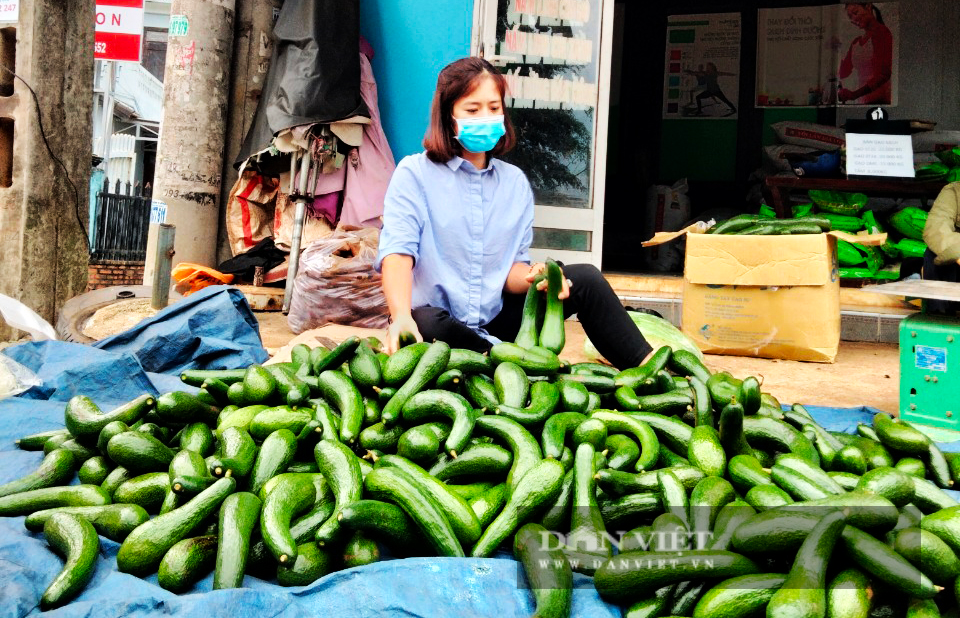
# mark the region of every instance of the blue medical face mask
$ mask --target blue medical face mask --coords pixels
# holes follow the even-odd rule
[[[472,153],[481,153],[491,151],[505,133],[504,115],[497,115],[475,118],[455,119],[458,127],[458,134],[456,138],[465,149]]]

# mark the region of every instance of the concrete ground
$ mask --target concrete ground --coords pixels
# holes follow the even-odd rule
[[[898,345],[849,342],[843,341],[840,346],[839,353],[835,363],[831,364],[712,355],[706,355],[706,364],[714,371],[725,370],[737,377],[754,375],[763,380],[763,390],[778,398],[781,402],[840,407],[870,406],[892,413],[898,412],[899,364]],[[295,336],[287,324],[286,316],[278,311],[255,312],[259,321],[263,343],[271,353],[288,343]],[[573,362],[588,360],[582,356],[584,334],[579,322],[567,321],[567,344],[561,356]]]

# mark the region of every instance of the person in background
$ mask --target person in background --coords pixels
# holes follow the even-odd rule
[[[928,247],[924,256],[923,279],[956,282],[960,281],[960,182],[955,182],[944,187],[931,208],[924,228],[923,239]],[[942,300],[926,300],[927,312],[952,315],[960,308],[960,304]]]
[[[497,158],[514,147],[515,133],[505,109],[506,79],[485,59],[469,56],[447,65],[439,74],[424,145],[426,151],[403,158],[391,179],[385,198],[383,225],[376,268],[383,273],[382,286],[390,314],[387,342],[388,352],[396,351],[400,333],[407,330],[419,340],[442,340],[453,346],[484,352],[498,341],[513,341],[518,334],[526,291],[545,265],[531,262],[529,251],[533,239],[534,195],[522,170]],[[599,270],[590,264],[564,265],[564,283],[558,297],[564,300],[564,316],[576,314],[598,351],[617,368],[640,365],[652,350]]]
[[[846,80],[856,73],[855,87],[841,86],[836,94],[840,103],[865,104],[891,104],[891,80],[893,61],[893,39],[889,28],[884,24],[879,9],[872,3],[853,2],[846,5],[847,16],[852,23],[863,31],[851,44],[840,65],[838,75],[841,80]]]
[[[698,85],[702,84],[705,89],[696,96],[697,114],[702,116],[703,112],[703,100],[709,98],[713,98],[727,105],[729,109],[724,115],[728,116],[736,113],[736,107],[724,94],[719,84],[719,76],[734,76],[734,73],[719,71],[716,65],[712,62],[707,62],[706,65],[700,65],[700,69],[696,71],[687,70],[686,73],[693,75],[697,78]]]

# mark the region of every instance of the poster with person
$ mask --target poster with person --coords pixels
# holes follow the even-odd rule
[[[895,2],[847,2],[837,5],[758,10],[758,52],[756,106],[761,107],[800,107],[846,105],[897,105],[897,92],[899,45],[899,4]]]
[[[736,119],[739,88],[741,17],[739,13],[668,16],[663,112],[663,118]]]

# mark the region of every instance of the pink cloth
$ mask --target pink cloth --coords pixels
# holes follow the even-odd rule
[[[366,55],[361,54],[361,95],[370,113],[371,123],[363,126],[363,144],[352,152],[343,166],[346,170],[346,183],[344,199],[340,219],[340,225],[349,225],[380,228],[384,197],[395,166],[395,160],[381,125],[378,106],[377,87],[370,62]]]
[[[323,217],[329,222],[332,228],[336,223],[337,215],[341,194],[340,190],[333,192],[315,196],[312,203],[308,205],[308,209],[311,215],[317,218]]]

